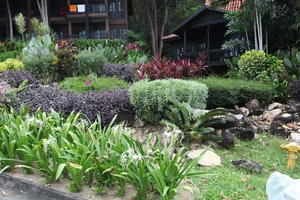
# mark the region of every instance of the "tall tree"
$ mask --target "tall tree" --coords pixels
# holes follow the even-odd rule
[[[42,21],[43,22],[45,26],[49,27],[49,23],[48,8],[48,0],[36,0],[38,8],[39,9]]]
[[[7,12],[8,12],[9,24],[9,31],[10,39],[13,40],[13,34],[14,36],[13,31],[13,20],[10,6],[9,1],[10,0],[6,0]]]

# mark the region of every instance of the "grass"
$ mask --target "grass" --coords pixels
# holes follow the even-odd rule
[[[71,91],[78,93],[89,92],[89,91],[102,92],[110,90],[127,89],[129,88],[128,83],[121,79],[116,78],[112,77],[99,77],[95,79],[92,80],[91,81],[89,77],[82,76],[78,76],[80,77],[75,77],[67,78],[59,84],[59,85],[62,90]],[[88,80],[89,84],[87,85],[86,83]]]
[[[221,156],[223,166],[213,168],[197,167],[197,170],[201,170],[205,174],[210,174],[199,178],[194,178],[193,181],[199,189],[201,194],[198,199],[205,200],[267,200],[266,191],[266,184],[269,177],[272,172],[278,171],[282,173],[298,179],[300,178],[300,161],[294,170],[287,169],[287,152],[280,150],[279,145],[288,143],[283,139],[264,134],[257,139],[245,142],[241,141],[236,141],[236,145],[234,149],[230,150],[216,150],[216,153]],[[250,159],[260,163],[263,165],[263,172],[259,174],[252,173],[237,169],[231,164],[230,160],[238,160],[241,159]]]

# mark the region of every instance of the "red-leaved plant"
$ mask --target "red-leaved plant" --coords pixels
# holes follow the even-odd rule
[[[203,59],[198,59],[193,62],[189,59],[182,59],[178,61],[173,61],[167,58],[163,57],[153,57],[153,60],[145,64],[140,65],[138,72],[137,70],[137,75],[140,80],[147,78],[151,80],[162,79],[173,78],[180,79],[189,78],[197,76],[200,76],[204,71],[207,66],[205,60]]]

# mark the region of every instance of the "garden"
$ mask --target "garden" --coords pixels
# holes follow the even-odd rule
[[[278,171],[294,178],[299,178],[300,168],[298,164],[294,169],[287,169],[287,152],[280,149],[280,145],[293,141],[299,145],[300,127],[300,50],[296,48],[271,54],[258,50],[245,51],[241,56],[225,59],[229,68],[226,74],[211,74],[205,57],[200,56],[196,59],[172,59],[166,56],[151,56],[142,43],[118,39],[58,39],[54,33],[39,21],[31,20],[33,35],[24,40],[26,22],[19,23],[18,29],[22,40],[9,40],[0,43],[0,172],[40,183],[48,187],[58,188],[63,191],[68,191],[87,199],[134,199],[139,200],[154,199],[169,200],[178,198],[193,199],[267,199],[266,186],[268,178],[272,172]],[[5,195],[0,186],[0,197]]]

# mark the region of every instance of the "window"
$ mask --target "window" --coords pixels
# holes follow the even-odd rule
[[[116,11],[116,2],[110,2],[109,9],[111,10],[109,10],[111,13],[115,13]]]
[[[113,39],[117,38],[117,32],[115,28],[113,28],[110,30],[110,35],[112,40]]]
[[[124,28],[120,28],[119,30],[120,38],[126,38],[126,29]]]
[[[116,0],[118,1],[114,1],[110,2],[109,9],[110,18],[118,19],[125,18],[125,1],[123,0]]]

